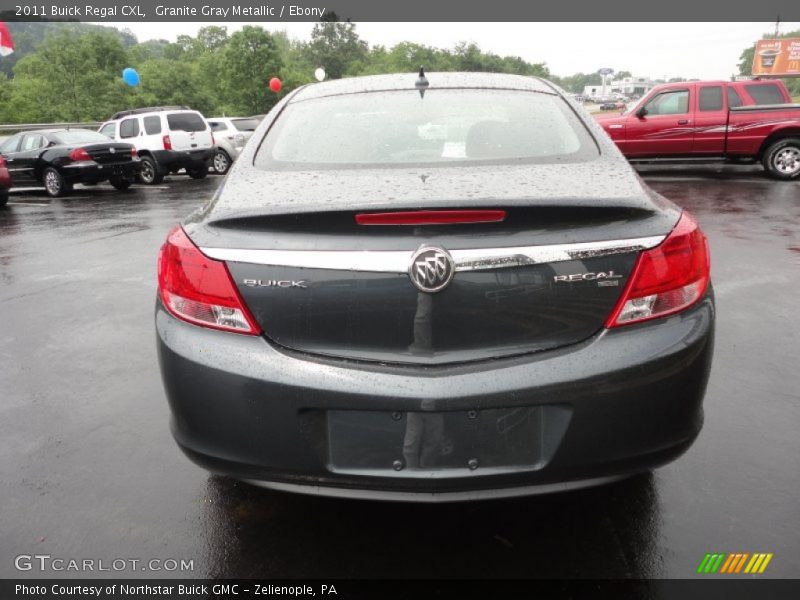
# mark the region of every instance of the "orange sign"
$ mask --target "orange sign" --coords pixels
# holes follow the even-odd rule
[[[758,76],[800,76],[800,38],[787,38],[783,39],[764,39],[757,42],[752,69],[752,74]]]

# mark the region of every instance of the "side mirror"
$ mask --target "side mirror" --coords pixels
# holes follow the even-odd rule
[[[636,116],[641,119],[645,117],[648,113],[647,108],[643,107],[636,112]]]

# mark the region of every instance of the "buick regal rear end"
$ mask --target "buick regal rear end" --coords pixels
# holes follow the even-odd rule
[[[702,428],[702,401],[712,358],[714,314],[706,239],[693,217],[647,188],[594,121],[547,82],[527,77],[481,74],[409,74],[359,78],[306,86],[287,96],[264,120],[214,198],[170,233],[160,253],[156,324],[160,362],[177,443],[190,458],[206,469],[270,488],[345,497],[432,501],[504,497],[572,489],[612,481],[672,461],[689,447]]]

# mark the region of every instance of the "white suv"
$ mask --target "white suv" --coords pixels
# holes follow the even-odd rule
[[[183,106],[143,108],[119,112],[101,126],[98,131],[115,141],[133,143],[137,150],[141,161],[140,181],[145,184],[156,184],[161,182],[166,174],[175,173],[184,168],[192,178],[201,179],[207,175],[209,163],[214,153],[215,141],[209,125],[200,113]]]

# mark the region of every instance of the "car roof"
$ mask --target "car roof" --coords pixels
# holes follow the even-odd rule
[[[95,130],[79,127],[73,128],[56,128],[40,129],[20,131],[12,135],[39,134],[45,135],[48,134],[54,134],[63,133],[71,131],[75,131],[88,132],[95,133]]]
[[[147,107],[116,112],[107,122],[116,121],[124,118],[133,117],[139,117],[154,114],[169,113],[186,112],[199,113],[199,111],[190,108],[186,106],[163,106],[159,107]]]
[[[427,89],[458,88],[495,89],[506,89],[557,94],[557,89],[545,81],[536,77],[509,74],[470,72],[434,72],[425,74],[429,84]],[[419,72],[395,74],[355,77],[310,84],[300,89],[292,99],[292,102],[337,95],[409,89],[414,91]]]

